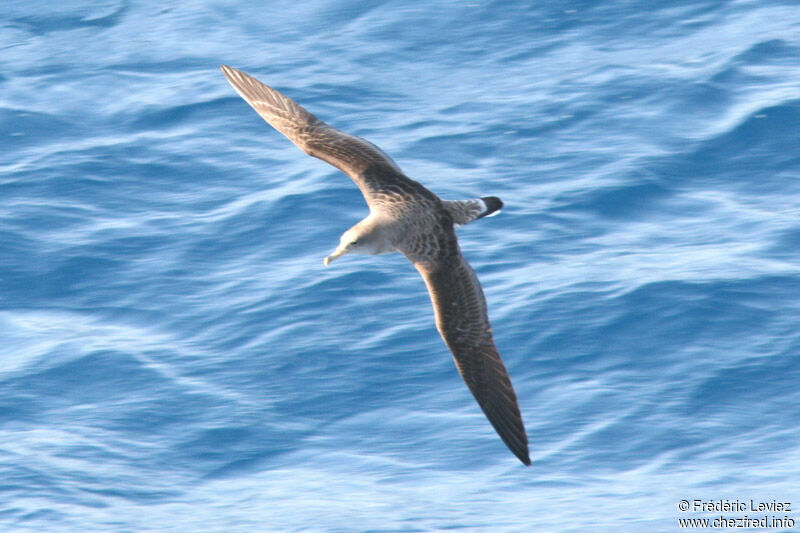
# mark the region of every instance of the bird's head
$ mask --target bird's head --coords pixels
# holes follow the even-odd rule
[[[372,217],[368,217],[343,233],[340,239],[340,242],[335,251],[324,259],[325,266],[328,266],[330,262],[345,254],[354,253],[373,255],[394,251],[394,247],[387,237],[387,233],[384,226]]]

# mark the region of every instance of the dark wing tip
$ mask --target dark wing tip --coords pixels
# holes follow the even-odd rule
[[[531,461],[528,453],[526,449],[524,454],[521,453],[516,456],[522,461],[522,463],[526,466],[531,466]]]
[[[491,196],[492,197],[482,197],[481,199],[486,206],[486,210],[481,214],[479,218],[492,215],[498,211],[503,208],[504,204],[500,198]]]
[[[531,466],[527,436],[517,403],[515,396],[510,404],[507,400],[502,404],[497,406],[493,409],[488,407],[486,397],[479,400],[477,395],[476,399],[492,425],[496,431],[508,448],[521,462],[527,466]],[[509,393],[513,394],[513,389],[510,389]]]

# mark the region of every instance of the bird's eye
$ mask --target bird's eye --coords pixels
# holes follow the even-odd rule
[[[351,246],[357,246],[359,244],[359,240],[357,239],[351,242]]]

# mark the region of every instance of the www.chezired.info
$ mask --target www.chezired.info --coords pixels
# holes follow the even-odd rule
[[[763,529],[774,528],[791,529],[795,527],[795,520],[792,515],[794,510],[792,502],[773,499],[764,501],[751,499],[747,500],[730,499],[720,500],[684,499],[679,501],[678,510],[684,513],[701,513],[707,516],[679,517],[678,522],[679,527],[685,529],[702,529],[706,528],[721,529]]]

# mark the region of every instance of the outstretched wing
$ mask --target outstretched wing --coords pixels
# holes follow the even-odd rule
[[[389,156],[373,144],[359,137],[342,132],[330,126],[316,117],[294,101],[243,72],[227,66],[220,66],[223,74],[242,98],[250,104],[261,117],[305,152],[336,167],[353,179],[370,205],[376,194],[399,182],[405,185],[415,182],[407,178]]]
[[[447,256],[433,261],[415,263],[426,283],[434,308],[437,328],[452,353],[459,372],[483,411],[499,435],[511,451],[526,465],[530,465],[528,443],[515,392],[504,364],[494,344],[485,298],[479,282],[473,270],[457,249],[457,244],[453,243],[454,247]]]

